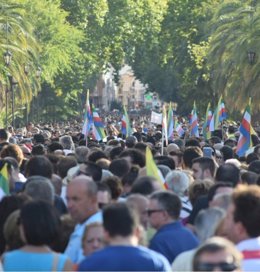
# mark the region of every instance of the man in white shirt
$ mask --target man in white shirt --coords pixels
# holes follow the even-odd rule
[[[232,195],[232,202],[229,206],[225,220],[224,225],[224,231],[228,238],[237,245],[237,247],[242,254],[244,258],[242,264],[243,271],[255,271],[259,270],[260,266],[260,187],[256,185],[252,185],[248,186],[244,185],[239,185],[234,191]]]
[[[65,254],[69,256],[72,262],[78,264],[84,257],[82,247],[82,237],[86,226],[94,222],[102,222],[102,213],[99,211],[97,197],[97,185],[91,178],[84,175],[79,175],[81,176],[76,177],[68,184],[67,189],[67,193],[66,197],[68,210],[73,220],[78,223],[75,227],[74,232],[71,234],[69,242],[65,251]]]

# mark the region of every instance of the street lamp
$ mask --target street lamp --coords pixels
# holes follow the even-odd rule
[[[24,72],[27,76],[29,72],[29,65],[25,64],[24,68]]]
[[[4,54],[3,56],[4,58],[5,65],[8,66],[10,65],[12,59],[12,55],[10,51],[8,49]]]
[[[251,65],[254,64],[256,53],[253,51],[251,50],[247,52],[247,54],[249,62]]]

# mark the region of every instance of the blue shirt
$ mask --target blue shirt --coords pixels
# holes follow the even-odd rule
[[[176,256],[185,251],[187,251],[197,247],[199,245],[199,241],[193,233],[182,225],[178,220],[176,222],[164,225],[157,232],[151,240],[149,248],[154,250],[160,253],[166,257],[171,264],[176,257]]]
[[[65,264],[68,259],[68,257],[67,256],[63,254],[59,254],[58,260],[56,268],[53,267],[54,261],[54,257],[56,253],[50,252],[42,253],[38,253],[28,252],[21,250],[16,250],[5,253],[3,257],[3,267],[4,271],[51,271],[54,269],[57,271],[63,271],[64,267]]]
[[[85,228],[88,225],[95,222],[101,223],[103,222],[102,213],[103,212],[98,212],[87,219],[84,223],[76,225],[74,230],[70,237],[69,242],[64,253],[67,255],[74,264],[77,264],[84,259],[83,251],[82,246],[82,240]]]
[[[78,267],[78,271],[171,271],[170,265],[166,258],[160,254],[141,246],[107,246],[107,247],[94,253],[83,260]]]

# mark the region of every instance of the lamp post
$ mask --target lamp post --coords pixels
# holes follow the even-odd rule
[[[15,106],[15,99],[14,84],[15,86],[18,82],[14,80],[13,76],[9,74],[8,77],[10,86],[10,90],[12,98],[11,110],[12,112],[12,126],[14,129],[15,125],[15,120],[14,116]]]

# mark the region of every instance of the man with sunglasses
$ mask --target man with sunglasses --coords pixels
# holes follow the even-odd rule
[[[172,263],[177,255],[185,251],[190,250],[198,246],[198,240],[192,232],[183,226],[179,219],[181,208],[181,201],[178,196],[174,193],[169,191],[160,191],[152,194],[150,198],[149,207],[147,212],[151,226],[157,230],[156,234],[155,234],[150,243],[150,248],[162,254]]]
[[[196,252],[193,259],[193,271],[242,271],[241,266],[242,254],[235,248],[234,244],[227,240],[223,238],[219,237],[214,237],[207,240]]]

